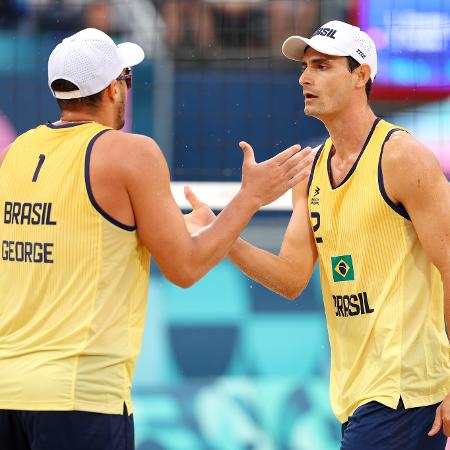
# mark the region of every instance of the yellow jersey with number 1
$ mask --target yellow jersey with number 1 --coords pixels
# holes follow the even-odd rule
[[[313,230],[318,251],[322,289],[331,349],[330,391],[332,407],[337,417],[344,423],[359,405],[376,401],[395,409],[401,396],[406,408],[430,405],[441,401],[450,391],[450,360],[449,343],[445,330],[443,310],[443,286],[440,274],[423,249],[406,210],[400,205],[394,204],[385,192],[381,162],[384,145],[394,131],[400,129],[383,120],[377,119],[357,160],[344,180],[334,188],[330,181],[333,147],[331,139],[327,140],[316,155],[309,184],[308,200]]]
[[[91,152],[96,139],[110,129],[95,123],[56,125],[47,124],[37,127],[18,137],[11,146],[0,169],[0,237],[2,248],[0,264],[0,409],[31,410],[75,410],[119,414],[123,412],[125,403],[131,414],[130,387],[143,332],[148,286],[150,255],[139,241],[135,228],[121,224],[102,210],[95,200],[90,185],[89,167]]]

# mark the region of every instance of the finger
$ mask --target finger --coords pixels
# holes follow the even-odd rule
[[[314,158],[313,154],[309,154],[306,158],[301,159],[298,161],[286,171],[285,176],[289,179],[293,177],[304,170],[304,169],[308,169],[308,171],[311,171],[312,165]]]
[[[194,193],[189,186],[185,186],[184,189],[184,193],[185,197],[190,204],[194,210],[199,208],[201,206],[201,202],[200,201]]]
[[[292,171],[296,169],[300,170],[312,164],[314,157],[312,153],[311,149],[305,149],[293,156],[281,166],[286,174],[292,173]]]
[[[432,427],[428,433],[428,436],[433,436],[438,433],[441,427],[442,423],[441,413],[441,409],[439,406],[436,411],[435,419],[433,423]]]
[[[289,188],[291,188],[295,186],[306,179],[308,179],[310,175],[310,169],[306,169],[302,171],[301,171],[291,178],[290,178],[288,182]]]
[[[252,149],[251,145],[244,141],[241,141],[239,144],[243,152],[244,159],[243,164],[250,163],[255,163],[255,160],[253,148]]]
[[[296,144],[292,146],[281,152],[274,157],[272,159],[277,163],[281,165],[291,158],[294,155],[299,152],[301,148],[300,145]]]

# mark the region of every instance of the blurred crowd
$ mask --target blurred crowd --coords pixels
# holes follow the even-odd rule
[[[149,27],[155,26],[155,17],[158,17],[158,26],[168,48],[176,53],[177,49],[198,48],[206,50],[217,47],[226,48],[250,47],[277,48],[286,36],[293,34],[309,35],[319,21],[321,0],[129,0],[125,3],[121,0],[0,0],[0,29],[15,29],[34,32],[68,32],[91,26],[112,34],[122,32],[125,24],[132,28],[133,24],[121,19],[121,5],[126,3],[128,8],[140,7],[142,11],[153,11],[147,22]]]
[[[278,49],[281,41],[287,36],[294,34],[308,34],[317,24],[319,19],[320,1],[316,0],[161,0],[156,3],[166,26],[166,42],[172,48],[191,44],[205,49],[219,45],[223,47],[255,46],[264,47],[270,46]]]
[[[0,0],[0,29],[16,29],[20,31],[41,32],[52,31],[68,32],[91,26],[105,30],[107,32],[113,32],[114,28],[111,18],[112,18],[111,9],[112,4],[111,0]]]

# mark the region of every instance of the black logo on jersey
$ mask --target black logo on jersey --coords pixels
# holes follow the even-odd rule
[[[311,200],[311,205],[314,205],[319,206],[319,197],[318,197],[320,193],[320,187],[316,185],[313,196]]]
[[[356,294],[340,295],[333,295],[333,299],[335,308],[335,313],[336,317],[345,317],[354,316],[373,313],[374,309],[370,307],[367,294],[366,292],[361,292]]]

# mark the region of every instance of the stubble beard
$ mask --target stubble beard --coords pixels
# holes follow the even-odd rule
[[[123,128],[125,124],[125,99],[122,99],[122,100],[118,107],[116,119],[116,129],[119,130]]]

